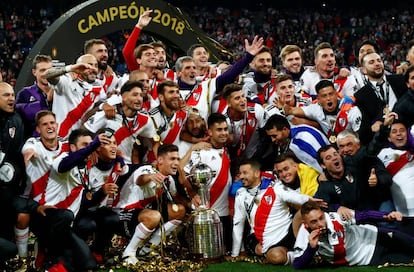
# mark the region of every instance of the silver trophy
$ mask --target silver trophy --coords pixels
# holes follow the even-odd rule
[[[207,164],[201,163],[197,163],[190,170],[189,178],[193,186],[197,188],[201,199],[201,203],[197,210],[191,216],[188,236],[190,240],[190,253],[196,258],[213,260],[215,259],[219,259],[224,255],[223,228],[218,214],[214,209],[210,209],[209,198],[209,188],[208,186],[215,174]]]

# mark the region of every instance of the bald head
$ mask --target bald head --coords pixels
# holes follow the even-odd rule
[[[9,84],[5,82],[0,82],[0,110],[5,112],[10,113],[14,112],[15,101],[15,97],[13,87]]]
[[[138,81],[142,83],[143,83],[143,90],[144,94],[147,94],[150,90],[150,80],[148,75],[146,72],[138,70],[135,70],[131,72],[129,76],[129,81]]]
[[[89,83],[93,83],[96,80],[98,72],[98,62],[95,56],[91,54],[84,54],[77,59],[76,63],[79,64],[79,63],[88,64],[93,67],[90,69],[88,69],[81,73],[80,76],[83,80]]]

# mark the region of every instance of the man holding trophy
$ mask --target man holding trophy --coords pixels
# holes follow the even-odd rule
[[[225,145],[228,139],[229,133],[225,115],[217,113],[212,113],[207,119],[209,142],[201,142],[193,145],[184,157],[181,162],[186,173],[195,186],[200,187],[197,183],[197,171],[200,172],[204,164],[205,171],[211,172],[211,179],[207,181],[206,188],[207,200],[202,195],[201,188],[199,188],[199,192],[193,197],[192,202],[196,209],[210,209],[215,210],[218,214],[223,227],[226,251],[230,251],[231,247],[231,221],[229,213],[229,201],[228,196],[232,180],[230,172],[230,162]]]

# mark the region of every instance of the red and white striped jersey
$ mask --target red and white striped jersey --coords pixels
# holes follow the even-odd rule
[[[59,81],[55,86],[55,90],[52,107],[52,111],[56,114],[56,121],[59,125],[59,136],[62,138],[67,138],[72,130],[79,128],[81,125],[81,120],[85,113],[92,109],[95,103],[106,99],[106,94],[103,88],[100,86],[95,87],[88,83],[79,79],[73,80],[69,74],[66,74],[59,77]]]
[[[158,134],[160,135],[161,140],[163,143],[179,145],[180,139],[180,133],[184,126],[185,122],[187,118],[187,114],[185,111],[181,110],[176,111],[170,119],[167,118],[164,113],[160,111],[160,107],[156,107],[149,112],[150,117]]]
[[[71,210],[74,214],[76,216],[80,208],[82,198],[82,194],[84,189],[84,185],[82,184],[83,178],[81,171],[77,166],[68,171],[63,173],[59,173],[58,170],[59,165],[63,158],[67,157],[69,153],[66,152],[59,155],[53,162],[51,171],[46,189],[44,196],[38,203],[48,205],[53,205],[59,208]]]
[[[292,222],[292,216],[288,207],[288,203],[300,205],[309,200],[309,196],[301,194],[284,186],[280,181],[276,181],[275,183],[265,189],[259,190],[257,194],[252,192],[244,187],[240,188],[237,192],[235,200],[235,206],[233,222],[233,243],[232,256],[239,256],[241,245],[241,238],[243,234],[243,228],[245,220],[248,219],[256,237],[261,244],[264,254],[272,246],[278,243],[288,234],[290,226]],[[251,211],[247,215],[247,208],[252,205]]]
[[[316,72],[314,68],[309,68],[305,70],[300,79],[301,84],[300,88],[310,95],[314,97],[318,94],[315,89],[315,85],[322,79],[318,72]],[[339,92],[343,96],[353,96],[358,89],[358,85],[356,81],[354,76],[349,76],[345,78],[339,78],[335,76],[335,77],[329,80],[333,81],[335,88],[338,94]]]
[[[247,107],[247,111],[245,116],[242,120],[233,121],[229,113],[229,109],[225,114],[229,128],[229,132],[233,135],[233,139],[232,146],[244,144],[245,148],[245,153],[248,159],[252,157],[256,151],[259,143],[259,138],[258,129],[264,127],[268,117],[262,106],[260,104],[248,102]]]
[[[122,85],[121,84],[122,82],[120,77],[114,72],[113,71],[111,75],[106,75],[102,72],[100,73],[99,73],[96,79],[97,84],[98,86],[102,86],[105,91],[107,94],[115,90],[117,90],[119,91]]]
[[[355,220],[351,221],[342,221],[337,213],[332,212],[330,213],[325,213],[325,217],[327,224],[327,235],[319,239],[317,255],[322,256],[323,260],[335,265],[369,265],[375,250],[378,232],[376,227],[372,225],[355,225]],[[309,243],[309,233],[303,225],[300,228],[296,239],[294,255],[295,258],[302,256]]]
[[[213,101],[216,91],[216,78],[205,80],[195,86],[195,88],[187,93],[184,98],[186,102],[187,106],[197,108],[199,112],[201,117],[206,121],[210,114]],[[180,94],[184,92],[180,90]]]
[[[414,216],[414,183],[412,181],[414,177],[414,156],[411,151],[405,150],[394,149],[390,147],[382,149],[378,156],[378,157],[383,163],[387,170],[391,175],[393,179],[393,183],[390,189],[395,207],[397,211],[401,212],[403,216],[412,217]]]
[[[137,209],[141,209],[145,208],[154,201],[155,201],[157,197],[161,196],[163,188],[159,188],[156,183],[152,181],[142,186],[137,185],[136,181],[138,180],[139,176],[146,174],[153,174],[157,172],[151,165],[144,165],[135,170],[125,183],[120,190],[119,202],[116,204],[115,208],[126,209],[124,210]],[[169,190],[173,197],[177,192],[173,178],[170,176],[168,176],[169,183],[167,186]]]
[[[220,216],[229,216],[229,201],[228,197],[230,188],[232,181],[230,170],[230,161],[228,155],[223,148],[218,149],[212,148],[208,150],[193,151],[190,160],[184,168],[184,170],[188,175],[192,167],[198,163],[203,163],[208,165],[215,173],[213,178],[208,185],[210,196],[210,208],[214,209]]]
[[[55,150],[50,150],[44,146],[40,139],[32,137],[28,139],[22,148],[22,153],[24,153],[28,150],[33,149],[36,155],[31,158],[26,167],[27,178],[25,192],[22,194],[26,197],[30,197],[36,201],[39,201],[45,192],[49,177],[52,164],[56,157],[63,152],[67,151],[68,147],[67,142],[58,142],[58,148]]]
[[[147,114],[139,112],[132,118],[125,117],[128,124],[128,128],[126,125],[121,114],[117,113],[116,114],[114,119],[109,119],[105,117],[105,113],[102,111],[98,111],[85,122],[84,125],[87,129],[94,133],[101,128],[110,128],[115,131],[114,135],[116,139],[118,145],[118,149],[124,153],[124,159],[126,163],[131,163],[131,157],[134,143],[136,142],[136,138],[140,137],[152,139],[156,132],[154,124],[150,118]]]

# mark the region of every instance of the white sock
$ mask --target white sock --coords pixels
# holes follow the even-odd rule
[[[166,237],[180,225],[182,221],[174,219],[169,221],[164,224],[159,228],[157,230],[151,237],[150,241],[149,239],[149,244],[157,245],[160,244],[161,240],[161,235],[165,236]]]
[[[151,246],[153,245],[156,246],[160,244],[162,234],[165,238],[167,236],[173,231],[180,225],[182,221],[174,219],[174,220],[169,221],[164,224],[154,232],[149,241],[145,246],[140,249],[139,255],[142,256],[146,255],[153,250]]]
[[[154,230],[154,229],[151,230],[146,227],[143,223],[139,223],[141,224],[138,224],[132,237],[129,243],[125,249],[123,253],[123,257],[132,256],[136,256],[136,252],[138,248],[138,247],[142,246],[143,241],[144,241],[151,235]]]
[[[292,264],[292,263],[294,259],[294,251],[288,251],[287,254],[287,260],[285,264],[283,265],[288,265]]]
[[[24,229],[20,229],[15,227],[14,229],[15,235],[16,246],[17,246],[19,256],[22,257],[27,257],[28,255],[28,244],[29,232],[29,228],[27,227]]]

